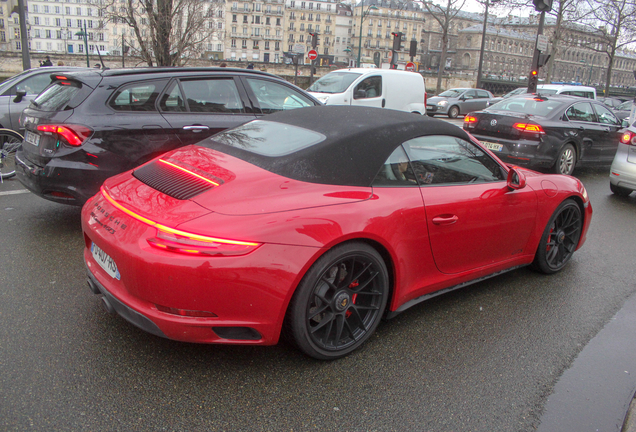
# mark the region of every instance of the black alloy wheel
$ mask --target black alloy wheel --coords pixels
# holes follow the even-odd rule
[[[458,107],[457,106],[453,106],[449,108],[448,115],[449,118],[454,119],[458,117],[460,111]]]
[[[579,242],[583,224],[581,209],[572,199],[567,199],[559,205],[552,217],[550,218],[542,237],[532,265],[533,269],[546,274],[552,274],[561,270],[568,262],[571,258]]]
[[[315,263],[302,280],[290,304],[286,324],[286,336],[304,353],[316,359],[327,360],[341,358],[361,346],[372,334],[381,320],[388,299],[389,287],[387,268],[382,258],[375,249],[364,243],[355,242],[336,247],[325,254]]]
[[[571,144],[566,144],[560,151],[554,166],[553,171],[558,174],[570,175],[573,173],[576,162],[576,151]]]

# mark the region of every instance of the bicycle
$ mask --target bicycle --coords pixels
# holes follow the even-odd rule
[[[15,156],[16,152],[23,142],[23,137],[18,133],[9,129],[0,129],[0,182],[5,179],[8,179],[15,176]]]

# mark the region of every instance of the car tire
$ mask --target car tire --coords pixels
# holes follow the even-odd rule
[[[286,338],[308,356],[322,360],[334,360],[347,355],[362,345],[372,334],[381,320],[387,303],[389,291],[389,280],[386,264],[378,252],[366,243],[352,242],[335,247],[319,258],[304,276],[291,300],[286,317],[284,330]]]
[[[622,197],[626,197],[630,195],[632,191],[632,190],[619,186],[610,183],[610,189],[612,193]]]
[[[561,149],[558,154],[557,158],[553,167],[553,172],[557,174],[572,175],[574,168],[576,164],[576,151],[574,147],[570,144],[565,144]]]
[[[559,205],[550,219],[545,229],[541,239],[533,262],[530,267],[536,271],[546,274],[552,274],[558,272],[568,263],[578,244],[582,230],[583,225],[583,221],[581,209],[575,201],[571,199],[567,199]]]
[[[459,108],[457,106],[453,106],[449,108],[448,113],[448,117],[452,119],[453,119],[457,118],[460,112]]]
[[[432,113],[428,113],[426,114],[430,117],[434,117],[436,115]]]

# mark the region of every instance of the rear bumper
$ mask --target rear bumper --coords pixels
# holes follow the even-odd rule
[[[17,178],[25,187],[35,194],[48,200],[64,204],[81,205],[97,192],[105,179],[115,174],[110,172],[106,173],[100,171],[95,167],[85,163],[52,159],[46,166],[42,167],[34,164],[26,158],[23,151],[19,150],[16,154],[15,161]]]
[[[475,134],[468,130],[476,138],[483,143],[488,143],[501,144],[503,147],[501,151],[491,150],[498,158],[505,162],[519,166],[532,169],[549,168],[553,166],[556,160],[552,155],[545,153],[544,148],[550,148],[548,143],[526,140],[519,140],[515,141],[511,140],[500,139],[493,137]]]

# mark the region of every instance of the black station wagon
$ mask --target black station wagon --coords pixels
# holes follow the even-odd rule
[[[140,165],[169,150],[198,142],[225,129],[235,127],[265,114],[316,105],[321,103],[299,88],[274,75],[252,70],[229,68],[142,68],[144,69],[90,70],[82,72],[52,74],[53,83],[40,94],[23,113],[21,121],[26,129],[24,143],[16,155],[16,170],[18,178],[29,190],[44,198],[61,203],[80,205],[97,192],[106,178]]]

